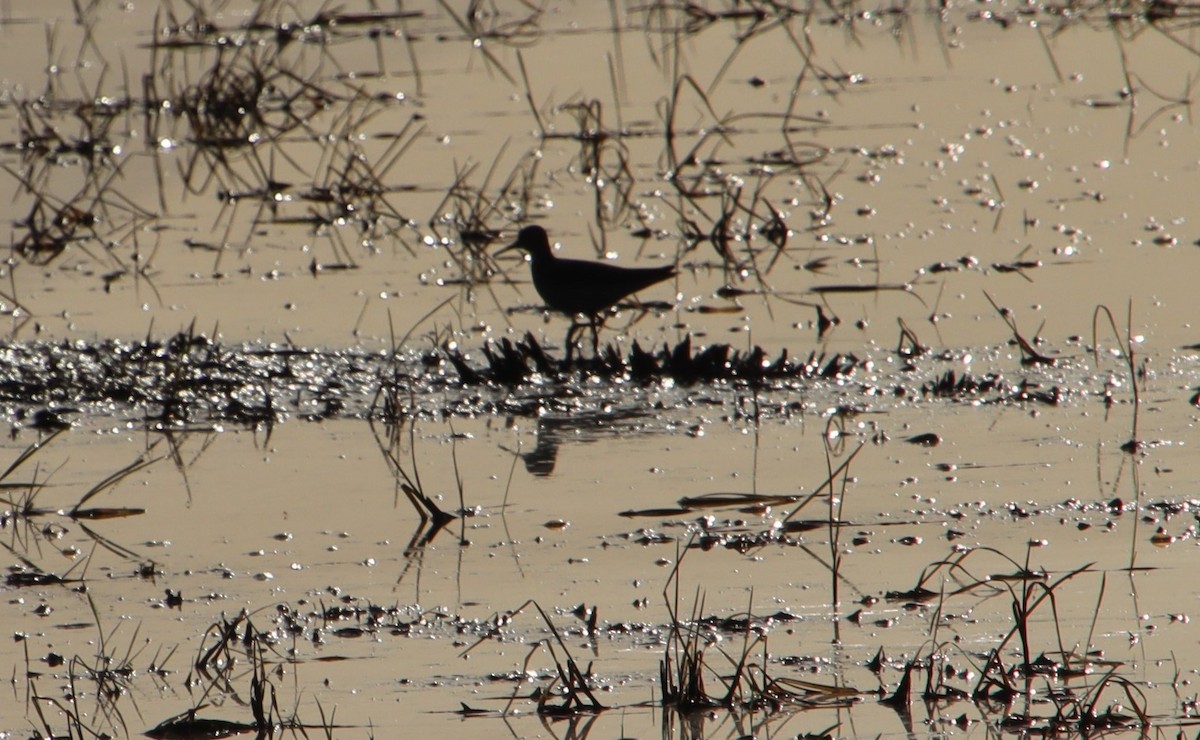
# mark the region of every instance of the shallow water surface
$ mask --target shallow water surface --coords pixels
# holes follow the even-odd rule
[[[1,399],[8,424],[1,528],[9,551],[0,660],[13,677],[13,698],[0,706],[0,733],[26,736],[254,731],[360,737],[428,734],[691,737],[1088,733],[1116,727],[1170,733],[1195,721],[1196,486],[1200,471],[1190,450],[1198,403],[1195,197],[1200,153],[1189,99],[1198,64],[1189,6],[1071,7],[998,3],[925,7],[752,3],[407,3],[394,12],[369,5],[177,3],[10,8],[1,20],[0,153],[11,257],[4,265]],[[625,303],[575,364],[564,361],[567,319],[545,312],[522,259],[496,253],[527,223],[544,225],[562,256],[677,267],[677,276]],[[690,658],[704,681],[672,696]]]

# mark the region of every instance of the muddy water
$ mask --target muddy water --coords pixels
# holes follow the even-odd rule
[[[873,7],[751,20],[710,2],[707,17],[656,6],[561,2],[535,15],[522,3],[496,3],[472,21],[437,3],[404,8],[415,14],[310,23],[320,8],[272,6],[254,33],[244,9],[209,7],[206,31],[183,5],[102,7],[75,21],[70,6],[10,9],[3,22],[3,182],[14,255],[6,267],[7,350],[166,338],[191,327],[236,355],[285,348],[357,355],[319,380],[343,405],[311,422],[296,386],[273,400],[274,424],[245,424],[218,410],[162,429],[146,419],[162,409],[99,393],[69,404],[72,374],[51,362],[36,368],[68,389],[53,399],[6,384],[10,460],[39,438],[34,411],[53,406],[74,424],[5,479],[9,504],[3,528],[14,573],[57,573],[67,584],[7,583],[0,663],[17,679],[0,712],[0,731],[66,733],[74,715],[95,731],[136,734],[201,704],[200,718],[253,723],[247,661],[236,661],[227,684],[192,667],[216,639],[209,626],[244,612],[263,635],[278,718],[337,725],[336,736],[556,734],[727,736],[825,731],[842,736],[996,729],[1021,714],[1044,720],[1071,699],[1130,716],[1139,701],[1161,727],[1194,713],[1195,491],[1195,315],[1197,143],[1188,97],[1196,39],[1173,25],[1095,15],[1072,21],[1031,6],[885,12]],[[544,316],[523,263],[486,259],[529,219],[544,224],[565,255],[680,267],[677,281],[642,295],[672,307],[621,313],[603,337],[622,349],[681,341],[855,357],[850,374],[754,388],[734,383],[614,382],[589,376],[463,387],[444,352],[455,347],[480,368],[485,342],[531,334],[560,357],[565,319]],[[679,617],[759,617],[752,661],[771,675],[859,689],[847,704],[664,715],[658,670],[673,610]],[[876,701],[899,686],[906,661],[936,653],[952,687],[973,691],[990,650],[1011,630],[1022,581],[972,583],[1026,567],[1063,584],[1030,617],[1030,654],[1099,650],[1088,678],[1021,681],[1015,701],[915,703],[906,715]],[[242,69],[278,70],[259,122],[212,110],[200,129],[180,113],[217,67],[216,38]],[[549,685],[565,650],[592,674],[602,714],[540,718],[530,694]],[[401,398],[423,413],[389,445],[383,421],[366,422],[387,349],[403,337]],[[1143,448],[1131,456],[1131,378],[1106,322],[1093,359],[1093,312],[1103,303],[1134,336]],[[385,452],[445,510],[468,512],[428,539]],[[859,446],[831,528],[829,499],[816,498],[791,518],[820,524],[800,532],[780,523]],[[746,634],[706,625],[712,693],[742,653]],[[720,493],[795,496],[768,506],[678,510],[681,497]],[[152,462],[79,505],[145,512],[93,521],[67,515],[94,485],[141,458]],[[949,370],[1002,385],[949,398],[920,390]],[[900,319],[930,352],[911,360],[896,353]],[[234,119],[254,147],[204,146]],[[485,253],[464,250],[463,230],[503,229]],[[1056,364],[1024,366],[1016,332]],[[942,597],[884,599],[922,584]],[[841,322],[818,336],[816,306]],[[882,648],[890,660],[878,676],[864,665]],[[1007,666],[1021,659],[1015,637],[1001,651]],[[494,634],[496,614],[525,607]],[[959,568],[933,567],[974,547]],[[582,103],[600,119],[578,123]],[[906,440],[936,433],[936,447]]]

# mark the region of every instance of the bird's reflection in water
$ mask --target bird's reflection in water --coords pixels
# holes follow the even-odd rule
[[[558,447],[561,440],[561,434],[556,427],[564,420],[549,420],[539,419],[537,426],[536,447],[530,452],[521,454],[526,470],[533,475],[542,477],[549,476],[554,470],[557,459]]]
[[[617,414],[586,414],[567,417],[546,416],[538,418],[536,429],[536,444],[532,451],[520,454],[527,472],[535,476],[543,477],[551,475],[555,469],[559,446],[564,443],[574,442],[591,443],[602,437],[627,433],[636,427],[635,420],[646,415],[636,410]]]

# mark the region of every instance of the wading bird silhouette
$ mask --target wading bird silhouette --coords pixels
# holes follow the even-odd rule
[[[500,250],[497,254],[512,250],[522,250],[530,255],[532,281],[536,290],[548,307],[571,317],[572,323],[565,338],[566,358],[570,361],[574,348],[573,341],[577,332],[585,328],[591,328],[594,354],[598,351],[598,332],[608,311],[624,298],[645,288],[673,277],[677,273],[673,265],[647,268],[626,268],[599,262],[559,258],[553,253],[546,230],[539,225],[529,225],[519,231],[516,241]],[[579,322],[580,315],[588,319],[584,322]]]

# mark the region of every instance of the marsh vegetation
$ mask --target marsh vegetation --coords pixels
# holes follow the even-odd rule
[[[390,737],[402,734],[713,737],[1004,734],[1190,733],[1196,721],[1200,653],[1192,620],[1200,469],[1190,449],[1200,401],[1195,204],[1200,156],[1191,99],[1200,71],[1199,7],[1183,3],[899,3],[454,1],[354,3],[164,1],[156,4],[52,3],[1,12],[0,166],[10,250],[0,269],[0,401],[11,433],[0,458],[0,536],[8,555],[0,663],[11,677],[0,733],[32,737]],[[561,256],[657,270],[653,290],[620,298],[576,347],[567,318],[546,309],[518,252],[497,253],[529,224],[545,227]]]

